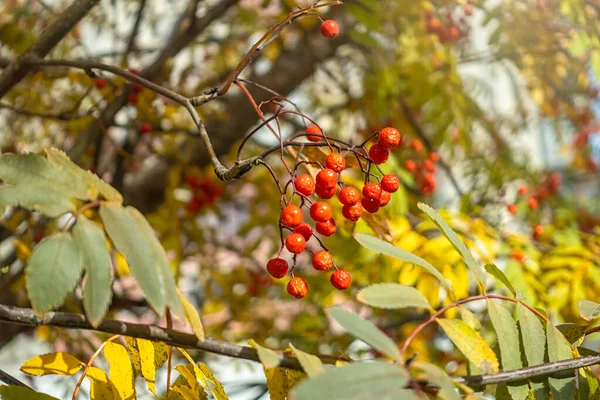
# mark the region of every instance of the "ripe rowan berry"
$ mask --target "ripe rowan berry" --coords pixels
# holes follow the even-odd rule
[[[332,218],[332,214],[333,212],[332,208],[330,204],[326,202],[316,202],[311,205],[310,212],[311,218],[315,221],[319,222],[323,222],[327,221]]]
[[[344,290],[348,288],[352,282],[352,278],[350,273],[344,270],[337,270],[333,272],[330,278],[331,283],[336,289],[340,290]]]
[[[439,155],[435,152],[430,152],[428,156],[429,160],[430,160],[435,163],[439,161]]]
[[[382,188],[381,188],[380,184],[373,182],[369,182],[364,185],[364,186],[362,190],[362,195],[363,193],[364,198],[374,200],[379,200],[379,199],[381,195]]]
[[[391,174],[387,174],[382,177],[381,182],[381,188],[386,191],[391,193],[396,192],[399,188],[400,184],[400,180],[399,179],[396,175]]]
[[[316,193],[319,198],[324,199],[330,199],[335,196],[336,192],[336,188],[335,187],[330,189],[328,188],[324,188],[317,186],[315,190]]]
[[[332,20],[325,20],[327,21],[323,21],[320,27],[320,31],[323,36],[328,38],[332,38],[336,37],[339,33],[339,27],[336,21]]]
[[[107,80],[102,78],[95,80],[95,87],[98,89],[103,89],[107,84]]]
[[[534,208],[535,210],[538,206],[538,200],[535,198],[533,197],[528,200],[528,207],[533,210]]]
[[[428,159],[423,162],[423,167],[426,171],[433,172],[431,173],[435,172],[436,168],[434,164],[431,160]]]
[[[133,93],[130,93],[128,97],[128,103],[131,105],[137,105],[139,101],[139,98],[137,94]]]
[[[511,252],[510,257],[515,260],[522,263],[523,262],[525,258],[525,254],[521,251],[517,250],[515,250]]]
[[[390,127],[386,127],[380,131],[379,136],[379,144],[388,149],[392,150],[398,147],[402,141],[402,137],[400,133],[397,129]]]
[[[382,191],[381,196],[379,200],[379,206],[382,207],[386,206],[390,201],[391,199],[391,193],[387,191],[383,190]]]
[[[274,258],[269,260],[267,264],[267,270],[270,275],[277,279],[279,279],[283,277],[287,274],[289,266],[286,260],[279,258]]]
[[[297,299],[303,298],[307,294],[308,290],[308,285],[306,281],[302,278],[298,277],[294,277],[287,283],[287,290],[288,294]]]
[[[387,148],[380,144],[375,144],[370,147],[369,152],[369,156],[374,163],[379,165],[384,163],[388,160],[390,152]]]
[[[544,233],[544,229],[543,226],[538,224],[533,227],[533,236],[534,240],[539,240],[543,233]]]
[[[344,156],[342,154],[336,153],[330,153],[326,158],[326,167],[338,173],[345,169],[346,165],[346,161]]]
[[[334,170],[329,168],[325,168],[318,173],[316,177],[316,186],[325,189],[335,189],[338,181],[338,174]]]
[[[315,190],[315,182],[311,175],[307,174],[302,174],[297,176],[294,182],[295,190],[305,196],[309,196],[313,194]]]
[[[318,233],[324,236],[329,236],[333,235],[336,231],[336,226],[335,222],[333,218],[332,218],[327,221],[323,222],[318,222],[315,224],[315,228]]]
[[[374,213],[378,211],[380,207],[380,199],[381,195],[380,193],[380,197],[376,199],[372,199],[364,197],[361,200],[361,204],[364,209],[370,213]]]
[[[147,123],[142,123],[140,126],[140,133],[143,134],[148,134],[152,132],[152,128],[151,124]]]
[[[527,194],[528,190],[527,186],[523,184],[520,184],[518,188],[518,193],[519,195],[523,195]]]
[[[411,160],[406,160],[404,164],[405,169],[411,172],[413,172],[417,169],[417,165],[415,161]]]
[[[286,237],[285,243],[286,249],[292,253],[297,254],[301,253],[305,249],[306,245],[305,239],[303,235],[299,233],[292,233]]]
[[[187,203],[187,209],[190,213],[195,214],[205,205],[205,200],[199,197],[195,196]]]
[[[411,148],[417,152],[419,152],[423,151],[424,147],[421,141],[417,139],[413,139],[411,142]]]
[[[143,88],[143,86],[138,83],[133,83],[132,86],[132,91],[135,93],[139,93]]]
[[[358,204],[350,205],[344,205],[342,209],[342,215],[348,220],[352,222],[357,222],[360,218],[362,214],[363,210],[362,206],[359,202]]]
[[[312,142],[320,142],[323,138],[323,133],[321,129],[316,125],[312,125],[308,126],[305,131],[307,133],[312,135],[307,135],[307,139]]]
[[[514,215],[517,213],[517,206],[514,204],[510,204],[507,206],[508,212]]]
[[[341,203],[345,205],[349,205],[351,206],[359,203],[361,195],[359,191],[355,187],[349,186],[345,186],[339,193],[338,197]]]
[[[310,225],[306,223],[302,223],[295,228],[293,232],[301,234],[305,239],[305,241],[308,241],[312,235],[312,229]]]
[[[333,267],[333,262],[331,254],[324,250],[322,250],[315,253],[313,257],[312,264],[314,269],[320,271],[327,271]]]
[[[303,212],[298,206],[294,205],[289,205],[282,210],[280,218],[280,222],[284,225],[290,228],[294,228],[301,224],[304,217]]]

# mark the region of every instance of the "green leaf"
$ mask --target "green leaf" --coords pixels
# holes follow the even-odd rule
[[[302,367],[309,377],[312,377],[324,372],[325,370],[324,366],[319,358],[311,354],[302,351],[298,349],[292,344],[290,342],[290,347],[298,359]]]
[[[397,309],[411,307],[433,309],[426,299],[416,288],[394,283],[379,283],[367,287],[361,290],[357,294],[357,300],[363,303],[373,307],[388,309]]]
[[[503,271],[500,270],[495,264],[491,263],[487,263],[485,266],[485,270],[505,285],[516,299],[517,293],[510,281],[506,276]]]
[[[148,242],[147,238],[131,211],[131,207],[126,208],[115,204],[101,204],[99,212],[107,232],[118,251],[122,253],[126,259],[132,273],[149,303],[160,316],[164,315],[166,302],[165,297],[165,289],[159,263],[152,249],[152,244]]]
[[[251,347],[255,348],[258,354],[260,360],[262,364],[265,369],[277,367],[281,361],[281,357],[274,351],[265,347],[261,346],[252,339],[248,340],[248,342]]]
[[[463,306],[459,306],[459,308],[461,315],[461,319],[470,327],[474,330],[476,331],[480,331],[481,329],[481,324],[479,318],[472,312],[465,307]]]
[[[459,320],[438,318],[436,320],[447,336],[464,355],[482,374],[496,374],[499,370],[499,365],[496,355],[487,342],[483,339],[479,333],[475,331],[466,324]]]
[[[338,307],[333,307],[328,310],[330,316],[349,332],[353,336],[361,340],[375,349],[391,357],[396,360],[401,360],[401,355],[395,343],[372,323],[362,318],[354,313]]]
[[[440,216],[429,206],[423,203],[419,203],[418,208],[426,214],[450,242],[452,245],[459,253],[464,262],[474,275],[483,291],[485,292],[486,282],[486,275],[484,270],[481,265],[477,263],[470,252],[456,234]]]
[[[561,332],[548,321],[546,325],[546,330],[548,346],[548,358],[549,362],[559,361],[573,358],[572,348]],[[553,399],[556,400],[566,400],[575,398],[576,388],[576,378],[573,371],[573,375],[563,378],[555,378],[551,377],[548,379]]]
[[[49,188],[40,189],[40,187],[27,185],[25,186],[0,186],[0,206],[5,207],[10,205],[19,206],[32,210],[38,211],[51,218],[55,218],[66,213],[75,211],[75,205],[70,197],[60,192],[55,191]]]
[[[83,259],[83,266],[86,274],[85,285],[83,291],[83,304],[88,319],[93,326],[97,327],[104,317],[112,298],[112,277],[111,273],[112,265],[110,255],[106,243],[106,238],[103,229],[95,223],[80,215],[73,229],[73,235],[75,244],[79,249]]]
[[[89,200],[93,198],[93,193],[87,185],[81,180],[73,179],[64,169],[57,165],[50,162],[41,155],[32,153],[18,154],[8,154],[0,155],[0,177],[5,184],[18,186],[23,185],[40,188],[49,188],[66,196],[84,200]]]
[[[340,368],[328,369],[323,373],[305,380],[297,385],[291,392],[291,399],[298,400],[333,399],[340,400],[350,399],[355,400],[369,400],[400,399],[409,378],[408,373],[402,368],[383,361],[365,362],[353,364]]]
[[[581,317],[588,321],[592,320],[600,315],[600,304],[587,300],[581,300],[578,302],[578,306]]]
[[[555,326],[565,337],[569,343],[576,347],[580,346],[583,343],[588,326],[584,325],[569,323],[566,323]]]
[[[57,398],[50,396],[46,394],[37,392],[27,387],[13,385],[7,386],[0,386],[0,398],[4,400],[58,400]]]
[[[518,302],[517,307],[517,314],[523,346],[528,366],[534,366],[544,364],[546,343],[544,329],[540,321],[536,315],[522,304]],[[535,398],[546,398],[544,384],[544,382],[532,381],[530,383]]]
[[[27,291],[34,310],[39,313],[50,311],[62,303],[67,296],[74,290],[81,277],[83,267],[80,254],[72,239],[71,233],[58,232],[44,239],[33,250],[25,270]]]
[[[411,364],[411,368],[415,368],[423,371],[423,378],[434,385],[440,388],[438,395],[441,398],[447,400],[458,400],[460,399],[454,386],[453,382],[443,370],[435,365],[422,362],[416,361]]]
[[[486,299],[489,315],[496,334],[499,346],[502,365],[504,371],[519,369],[523,366],[521,359],[520,340],[517,326],[509,311],[500,305],[489,299]],[[508,385],[508,390],[514,400],[525,399],[529,398],[529,385],[526,383],[519,385]]]
[[[600,400],[600,390],[598,378],[597,379],[590,367],[578,369],[578,399],[583,400]]]
[[[433,266],[423,259],[387,242],[370,235],[363,233],[358,233],[353,236],[361,245],[370,250],[387,256],[393,257],[402,261],[419,266],[425,269],[439,280],[449,293],[451,297],[455,297],[451,282],[447,279]]]

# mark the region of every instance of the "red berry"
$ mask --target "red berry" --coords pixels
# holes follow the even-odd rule
[[[327,156],[326,159],[325,164],[326,162],[326,167],[338,173],[345,169],[346,165],[346,161],[344,156],[342,154],[336,153],[332,153]]]
[[[314,269],[320,271],[327,271],[333,267],[333,262],[331,254],[324,250],[322,250],[315,253],[313,257],[312,264]]]
[[[435,172],[436,168],[434,164],[431,160],[425,160],[423,163],[423,168],[427,171],[431,172]]]
[[[513,251],[512,251],[510,255],[511,258],[516,260],[520,262],[523,262],[525,258],[525,254],[521,251],[517,250]]]
[[[318,233],[324,236],[330,236],[336,232],[336,226],[335,222],[333,218],[332,218],[325,222],[318,222],[315,224],[315,228]]]
[[[341,203],[345,205],[349,205],[351,206],[359,203],[361,195],[359,191],[355,187],[349,186],[345,186],[339,193],[338,197]]]
[[[288,294],[295,298],[299,299],[304,297],[308,291],[308,285],[306,281],[302,278],[298,277],[294,277],[287,283],[287,290]]]
[[[352,278],[350,273],[344,270],[337,270],[333,272],[330,278],[331,283],[336,289],[340,290],[344,290],[348,288],[352,282]]]
[[[138,95],[134,93],[130,93],[128,97],[128,103],[131,105],[137,105],[139,101]]]
[[[339,27],[337,23],[333,20],[327,20],[322,22],[320,29],[321,34],[325,37],[330,38],[336,37],[339,33]]]
[[[279,258],[274,258],[269,260],[267,264],[267,270],[271,276],[277,279],[283,278],[287,274],[289,266],[286,260]]]
[[[316,202],[311,205],[310,212],[311,217],[314,221],[321,222],[329,221],[332,217],[333,210],[330,204],[326,202]]]
[[[472,14],[472,7],[469,5],[465,5],[463,9],[464,15],[467,16],[471,16]]]
[[[507,206],[508,212],[514,215],[517,213],[517,206],[514,204],[510,204]]]
[[[140,133],[143,134],[148,134],[152,132],[152,128],[151,124],[147,123],[142,123],[140,126]]]
[[[308,126],[305,132],[313,135],[308,135],[307,138],[310,141],[315,142],[319,142],[323,139],[323,135],[322,131],[318,126],[314,125],[309,125],[311,126]]]
[[[301,234],[305,239],[305,241],[308,241],[312,235],[312,229],[310,225],[305,223],[303,223],[294,228],[293,232]]]
[[[381,188],[386,191],[391,193],[396,192],[399,188],[400,184],[400,180],[399,179],[396,175],[391,174],[387,174],[382,177],[381,184]]]
[[[422,143],[421,141],[417,139],[413,139],[411,143],[411,147],[417,152],[419,152],[423,151],[424,148]]]
[[[200,198],[201,197],[194,196],[191,201],[187,203],[187,208],[190,213],[195,214],[205,205],[205,203],[204,199]]]
[[[309,196],[313,194],[315,190],[315,182],[311,175],[307,174],[302,174],[295,178],[294,184],[296,191],[306,196]]]
[[[381,195],[382,188],[381,187],[378,183],[373,182],[370,182],[366,183],[362,190],[362,195],[363,193],[364,198],[374,200],[379,200],[379,199]]]
[[[430,158],[428,159],[435,163],[439,161],[439,155],[435,152],[430,152],[428,157]]]
[[[317,174],[316,179],[316,186],[322,189],[329,189],[327,190],[335,189],[338,181],[338,175],[333,169],[327,168],[322,170]]]
[[[539,240],[544,231],[544,230],[543,226],[538,224],[539,225],[535,225],[533,229],[533,237],[535,240]]]
[[[363,210],[362,204],[358,203],[360,204],[350,205],[344,205],[342,209],[342,215],[348,220],[352,222],[356,222],[361,217]]]
[[[135,93],[139,93],[143,88],[143,86],[138,83],[133,83],[132,86],[132,91]]]
[[[411,172],[415,171],[417,167],[417,165],[415,161],[411,160],[406,160],[404,164],[405,169]]]
[[[98,89],[103,89],[107,84],[107,80],[102,78],[95,80],[95,87]]]
[[[523,195],[527,194],[528,190],[527,186],[523,184],[520,184],[518,188],[518,193],[519,195]]]
[[[388,160],[390,152],[387,148],[380,144],[375,144],[370,147],[369,152],[369,156],[375,164],[382,164],[384,163]]]
[[[402,137],[400,133],[397,129],[390,127],[386,127],[380,131],[379,136],[379,144],[388,149],[392,150],[399,146],[402,140]]]
[[[536,209],[538,207],[538,203],[537,199],[532,197],[528,201],[528,207],[531,209]]]
[[[304,217],[303,212],[298,206],[294,205],[289,205],[282,210],[280,218],[280,222],[284,225],[291,228],[295,228],[302,223]]]
[[[335,187],[330,189],[328,188],[324,188],[317,186],[315,191],[318,197],[322,199],[330,199],[335,196],[336,192],[336,188]]]
[[[364,209],[370,213],[374,213],[378,211],[380,207],[380,197],[376,199],[372,199],[364,197],[361,200],[361,204]]]
[[[292,233],[285,239],[285,245],[288,251],[292,253],[297,254],[301,253],[305,249],[306,245],[305,239],[303,235],[299,233]]]
[[[383,190],[382,191],[381,196],[379,200],[379,206],[382,207],[386,206],[390,201],[391,199],[391,193],[387,191]]]

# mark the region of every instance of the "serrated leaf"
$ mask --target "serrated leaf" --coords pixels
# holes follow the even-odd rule
[[[112,342],[107,342],[104,348],[104,354],[109,364],[109,370],[110,378],[119,394],[121,399],[135,399],[136,397],[134,378],[134,374],[131,361],[126,349],[120,344]]]
[[[491,263],[487,263],[485,266],[485,270],[505,285],[505,286],[512,294],[516,299],[517,295],[517,292],[510,281],[506,276],[503,271],[500,270],[495,264]]]
[[[423,371],[422,377],[434,385],[435,385],[441,389],[438,393],[438,397],[447,400],[458,400],[460,399],[454,386],[453,382],[442,369],[432,364],[416,361],[411,364],[411,368],[415,368]]]
[[[200,341],[204,341],[205,335],[202,323],[199,315],[197,311],[193,306],[177,288],[178,294],[185,310],[186,318],[192,328],[193,332]]]
[[[381,283],[372,285],[360,290],[357,294],[357,300],[363,303],[373,307],[388,309],[397,309],[411,307],[433,309],[428,301],[418,290],[413,287],[394,283]]]
[[[486,341],[482,338],[480,334],[475,331],[466,324],[459,320],[438,318],[436,320],[447,336],[471,363],[472,363],[484,374],[496,374],[499,370],[499,364],[496,355]]]
[[[165,289],[160,268],[153,252],[149,250],[151,245],[141,230],[129,209],[116,204],[104,204],[100,207],[99,212],[107,232],[117,250],[124,255],[132,273],[149,303],[160,316],[164,315],[166,303],[165,296]]]
[[[500,354],[502,365],[504,371],[519,369],[523,366],[521,359],[520,342],[519,334],[516,324],[508,310],[489,299],[486,299],[489,315],[496,334],[500,350]],[[513,399],[518,400],[522,399],[524,400],[529,397],[529,385],[526,383],[518,385],[507,385],[508,390]]]
[[[396,360],[401,361],[402,358],[396,344],[378,328],[371,322],[362,318],[354,313],[338,307],[333,307],[328,309],[329,315],[343,327],[353,336],[379,351],[391,357]]]
[[[587,300],[579,300],[578,304],[578,308],[581,316],[583,318],[587,321],[594,319],[600,315],[600,304]]]
[[[461,315],[461,319],[470,327],[476,331],[480,331],[481,329],[481,324],[479,318],[472,312],[465,307],[463,306],[459,306],[459,308]]]
[[[539,319],[535,314],[520,303],[517,303],[517,314],[519,322],[520,332],[528,366],[534,366],[544,364],[546,343],[544,329]],[[530,384],[535,398],[546,398],[545,391],[544,382],[535,381],[531,381]]]
[[[580,346],[583,343],[588,326],[570,323],[566,323],[555,326],[565,337],[569,343],[576,347]]]
[[[34,186],[25,185],[21,186],[0,186],[0,206],[5,207],[12,205],[15,206],[20,206],[27,209],[38,211],[51,218],[58,217],[66,213],[75,211],[75,205],[70,197],[60,192],[47,188],[40,189],[40,187]]]
[[[310,378],[302,382],[292,390],[291,399],[298,400],[333,399],[340,400],[350,399],[354,400],[393,399],[400,399],[409,378],[408,373],[401,367],[382,361],[364,362],[353,364],[339,368],[329,369],[315,377]]]
[[[445,220],[438,215],[433,209],[424,203],[419,203],[418,208],[425,213],[428,217],[437,227],[459,253],[464,262],[474,275],[479,284],[482,291],[485,292],[487,278],[484,270],[481,265],[477,263],[470,252],[452,229],[448,225]]]
[[[372,251],[398,259],[402,261],[416,265],[423,268],[437,278],[446,289],[452,297],[455,297],[451,282],[447,279],[433,266],[423,259],[387,242],[370,235],[363,233],[358,233],[353,236],[359,243],[366,248]]]
[[[140,361],[141,374],[146,381],[149,390],[156,396],[156,391],[155,387],[156,383],[156,373],[155,358],[154,347],[151,341],[143,339],[136,338],[137,346],[139,351]]]
[[[118,399],[119,395],[117,390],[113,383],[108,378],[104,371],[96,367],[90,366],[87,371],[87,375],[86,376],[90,382],[90,399],[95,400],[111,400]]]
[[[83,260],[83,266],[86,276],[83,292],[83,304],[88,319],[93,327],[97,327],[104,317],[112,298],[112,264],[103,229],[95,223],[80,215],[73,229],[74,244],[78,247]]]
[[[58,232],[44,239],[33,249],[25,270],[27,291],[34,310],[39,313],[47,312],[62,304],[64,300],[75,288],[81,277],[83,267],[81,259],[81,255],[73,241],[70,233]]]
[[[248,339],[248,344],[256,350],[261,363],[265,369],[277,367],[280,364],[281,358],[279,354],[272,350],[261,346],[252,339]]]
[[[27,387],[12,385],[6,386],[0,386],[0,398],[4,400],[60,400],[44,393],[37,392]]]
[[[298,371],[277,367],[265,369],[265,377],[266,375],[268,393],[271,400],[290,400],[290,391],[295,385],[307,376],[303,373]]]
[[[30,375],[39,376],[52,374],[65,376],[68,375],[72,375],[79,371],[86,364],[68,353],[62,352],[55,352],[32,357],[23,363],[20,369],[23,372]]]
[[[546,332],[548,347],[548,358],[549,362],[564,360],[573,358],[573,355],[571,346],[559,330],[556,328],[548,321],[546,324]],[[553,399],[556,400],[566,400],[575,398],[576,388],[576,379],[573,372],[573,376],[569,376],[564,378],[556,378],[550,377],[548,379]]]
[[[308,376],[312,377],[324,372],[325,369],[320,359],[316,356],[302,351],[298,349],[292,344],[290,342],[290,347],[296,356],[302,367]]]

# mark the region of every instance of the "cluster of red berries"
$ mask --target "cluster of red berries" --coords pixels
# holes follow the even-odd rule
[[[446,21],[445,23],[431,12],[426,13],[425,16],[427,31],[428,32],[436,35],[442,43],[454,43],[463,37],[468,36],[469,32],[469,26],[466,20],[466,18],[472,15],[472,8],[471,4],[468,4],[463,7],[462,15],[457,22],[452,13],[448,12],[446,16]],[[470,0],[469,3],[473,3]]]
[[[194,194],[191,200],[187,204],[188,211],[192,214],[198,213],[201,209],[214,203],[217,198],[223,193],[223,186],[216,184],[214,180],[207,177],[201,178],[194,175],[186,175],[185,180],[186,184],[191,188]]]
[[[404,162],[404,166],[412,175],[420,191],[424,195],[431,195],[437,188],[437,183],[435,178],[436,164],[439,160],[439,155],[435,152],[429,152],[426,157],[421,159],[422,160],[409,159]],[[410,148],[418,155],[424,153],[424,147],[421,141],[417,139],[413,139],[410,144]]]
[[[557,172],[551,172],[546,175],[539,186],[527,200],[527,205],[530,210],[534,210],[539,207],[540,203],[559,192],[561,187],[561,175]],[[522,184],[518,187],[517,191],[519,198],[523,198],[527,195],[529,191],[526,185]],[[507,206],[509,212],[514,215],[518,212],[517,204],[512,203]]]
[[[318,164],[320,169],[315,177],[307,173],[297,174],[295,169],[290,178],[288,185],[293,187],[292,199],[295,194],[300,198],[300,206],[291,204],[291,200],[285,200],[286,204],[281,213],[279,223],[279,229],[292,231],[282,242],[279,256],[284,247],[293,255],[292,277],[287,286],[288,293],[295,298],[302,298],[308,293],[308,286],[305,280],[294,275],[296,256],[306,250],[313,254],[312,264],[314,269],[320,271],[328,271],[335,268],[329,282],[336,288],[342,290],[347,289],[350,285],[352,278],[349,272],[337,268],[331,255],[316,235],[330,236],[336,232],[336,223],[333,217],[333,207],[326,200],[333,198],[336,194],[342,206],[342,214],[348,221],[357,222],[365,210],[370,213],[375,213],[390,202],[392,193],[399,189],[400,181],[396,175],[384,174],[377,182],[371,181],[372,173],[366,173],[365,183],[361,190],[352,186],[346,186],[340,179],[341,173],[346,167],[346,159],[342,152],[336,152],[330,147],[331,152],[327,156],[323,165],[317,162],[306,162],[312,164]],[[387,161],[391,151],[401,144],[402,136],[397,129],[388,127],[373,135],[378,137],[378,142],[372,145],[367,153],[362,146],[358,149],[351,147],[345,152],[364,158],[368,165],[367,172],[372,164],[377,166]],[[287,275],[289,268],[288,262],[278,256],[267,263],[267,271],[275,278],[280,279]],[[306,129],[304,136],[311,142],[316,143],[324,141],[323,146],[327,146],[329,140],[318,126],[312,125]],[[323,249],[315,252],[305,246],[311,237],[315,237]],[[312,226],[304,221],[304,213],[301,207],[306,207],[314,224],[315,233]],[[314,195],[319,199],[314,201],[310,197]]]

